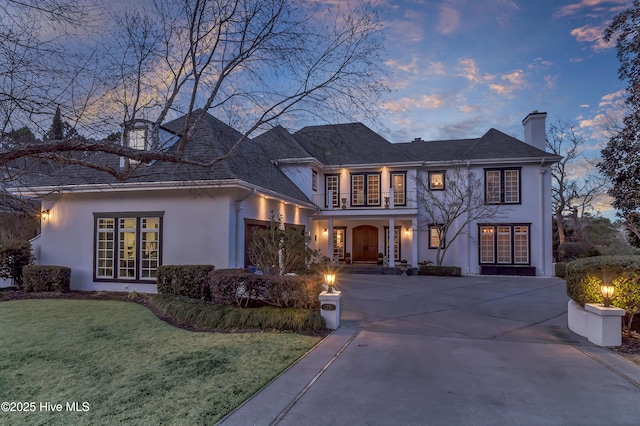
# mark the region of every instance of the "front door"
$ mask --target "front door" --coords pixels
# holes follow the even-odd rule
[[[353,261],[358,261],[377,262],[378,246],[378,228],[368,225],[364,225],[353,228],[353,241],[352,245],[353,255]]]

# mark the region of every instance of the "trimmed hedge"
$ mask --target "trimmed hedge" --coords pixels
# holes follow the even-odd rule
[[[565,262],[557,262],[555,265],[555,276],[564,279],[566,276],[566,271],[567,263]]]
[[[243,308],[213,304],[203,301],[180,296],[166,294],[152,296],[149,301],[160,311],[178,320],[183,324],[198,328],[228,331],[233,330],[252,330],[257,329],[270,331],[272,330],[302,332],[318,332],[326,330],[325,323],[318,309],[277,308],[268,306],[257,308]]]
[[[318,296],[322,290],[322,280],[317,276],[310,275],[300,276],[281,276],[257,275],[235,269],[227,269],[210,272],[208,278],[208,284],[212,302],[227,305],[248,307],[258,304],[266,304],[279,307],[314,308],[319,304]]]
[[[184,296],[196,299],[210,300],[210,296],[207,281],[207,275],[214,270],[214,265],[163,265],[158,267],[156,279],[158,293],[171,294]]]
[[[461,267],[449,266],[421,265],[420,264],[418,275],[439,276],[446,276],[461,277]]]
[[[45,265],[25,265],[22,270],[23,276],[23,290],[27,292],[38,292],[42,291],[47,292],[66,292],[70,290],[71,269],[63,266]]]
[[[603,303],[603,298],[600,291],[600,285],[603,275],[606,274],[615,286],[615,292],[611,300],[612,305],[626,310],[628,314],[632,314],[640,310],[640,256],[629,256],[599,256],[575,260],[567,264],[566,277],[567,295],[577,303],[584,307],[585,303]]]

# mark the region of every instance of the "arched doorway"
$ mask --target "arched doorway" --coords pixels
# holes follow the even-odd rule
[[[353,228],[352,245],[353,257],[353,261],[368,262],[377,262],[378,246],[378,228],[370,225],[362,225]]]

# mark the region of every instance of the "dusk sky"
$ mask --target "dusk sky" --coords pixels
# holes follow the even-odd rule
[[[380,132],[392,142],[409,141],[418,136],[426,140],[456,138],[479,137],[492,126],[518,138],[524,137],[521,122],[528,113],[535,110],[548,112],[547,123],[560,119],[579,126],[580,133],[594,149],[586,155],[596,155],[605,140],[601,124],[605,115],[615,113],[614,105],[622,100],[624,85],[617,77],[618,64],[614,44],[606,45],[600,35],[616,14],[632,5],[629,0],[382,0],[387,46],[386,66],[390,72],[389,83],[394,91],[384,97],[389,113],[383,120],[390,132]]]

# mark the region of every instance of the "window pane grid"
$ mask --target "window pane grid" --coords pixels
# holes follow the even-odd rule
[[[486,171],[486,198],[488,203],[500,203],[500,171]]]
[[[333,234],[334,232],[334,258],[340,259],[344,259],[345,251],[345,229],[334,229]]]
[[[369,205],[380,205],[380,175],[367,175],[367,201]]]
[[[141,234],[142,238],[141,245],[142,252],[141,261],[141,278],[155,278],[157,269],[159,265],[159,253],[158,249],[159,245],[159,218],[141,218]]]
[[[113,265],[114,261],[114,234],[113,230],[114,226],[114,219],[99,219],[97,225],[98,229],[96,254],[97,266],[96,273],[98,277],[105,278],[113,278],[114,273],[114,269]]]
[[[429,178],[429,189],[434,190],[442,190],[444,187],[444,173],[442,172],[431,172]]]
[[[405,178],[404,174],[396,174],[392,176],[393,185],[394,193],[394,205],[405,205]]]
[[[515,263],[524,264],[529,264],[529,236],[528,227],[524,226],[516,226],[514,229],[514,251]]]
[[[481,263],[494,263],[494,227],[487,226],[483,226],[481,229]]]
[[[497,229],[497,255],[498,263],[511,264],[511,227],[505,226],[499,226]]]
[[[365,191],[364,182],[364,175],[353,175],[352,178],[352,205],[364,205],[364,189]]]
[[[339,181],[338,176],[326,176],[326,185],[327,197],[329,192],[332,191],[332,203],[333,207],[338,207],[338,197]],[[327,203],[329,202],[327,198]]]
[[[505,187],[505,203],[519,203],[519,170],[507,170],[504,175]]]
[[[400,261],[400,229],[394,227],[394,260]],[[390,239],[389,228],[385,228],[385,243],[387,257],[390,252]]]

